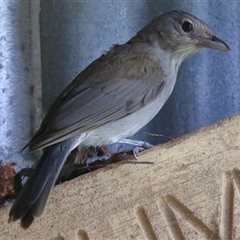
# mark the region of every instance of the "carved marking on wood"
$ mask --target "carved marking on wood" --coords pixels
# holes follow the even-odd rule
[[[79,230],[78,232],[77,230],[77,239],[80,240],[89,240],[88,234],[83,230]]]
[[[239,198],[240,198],[240,171],[235,168],[231,171],[227,171],[223,176],[222,181],[222,192],[221,213],[221,219],[220,234],[222,239],[232,239],[233,223],[233,215],[234,195],[234,186],[236,187],[235,188]]]
[[[232,172],[232,177],[235,188],[239,198],[240,198],[240,170],[236,168],[234,168]],[[226,173],[229,174],[229,172]]]
[[[233,214],[233,206],[234,194],[232,181],[231,177],[226,176],[230,174],[230,170],[229,172],[227,172],[223,175],[222,184],[222,192],[221,211],[221,219],[220,234],[222,239],[232,239],[232,232]]]
[[[223,174],[222,181],[222,188],[221,211],[221,216],[220,220],[221,222],[219,236],[217,231],[212,231],[207,225],[194,215],[195,214],[182,203],[172,195],[167,195],[163,196],[157,201],[157,205],[164,219],[168,225],[169,232],[173,240],[184,240],[186,239],[181,229],[178,221],[176,215],[180,216],[183,220],[189,224],[191,228],[195,230],[199,235],[205,239],[214,239],[231,240],[233,233],[233,215],[234,193],[234,189],[235,189],[239,198],[240,198],[240,171],[235,167],[232,171],[228,171]],[[143,234],[147,240],[157,240],[156,234],[153,229],[152,225],[147,214],[145,210],[142,206],[136,206],[136,216]],[[76,235],[77,235],[76,239],[81,240],[89,240],[88,234],[83,230],[79,230]],[[65,240],[60,234],[56,239],[61,240]]]
[[[136,209],[136,216],[139,223],[141,229],[144,235],[147,240],[157,240],[157,238],[152,226],[152,225],[143,207],[139,206]]]
[[[173,196],[169,195],[164,196],[159,199],[158,203],[157,201],[158,207],[167,223],[168,223],[169,231],[173,239],[185,239],[183,235],[179,225],[173,212],[177,213],[177,214],[185,220],[193,229],[203,237],[208,238],[206,239],[212,238],[214,234],[201,220],[194,216],[194,213],[185,206],[180,202]]]
[[[179,225],[175,216],[172,210],[169,208],[168,203],[167,203],[165,198],[163,196],[157,203],[159,209],[161,213],[165,220],[168,224],[169,231],[172,238],[172,239],[177,240],[183,240],[185,239]]]

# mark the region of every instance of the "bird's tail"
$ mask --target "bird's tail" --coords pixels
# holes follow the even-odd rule
[[[50,146],[44,149],[43,155],[38,163],[34,169],[32,174],[27,181],[21,190],[11,209],[9,214],[9,218],[8,222],[12,222],[21,219],[21,225],[25,230],[29,227],[35,218],[41,215],[44,209],[49,195],[69,153],[72,150],[69,143],[67,139],[67,141]]]

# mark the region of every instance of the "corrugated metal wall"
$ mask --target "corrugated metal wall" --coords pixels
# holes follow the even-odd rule
[[[0,95],[0,159],[4,162],[11,161],[18,162],[18,169],[29,164],[26,160],[32,159],[34,155],[30,154],[26,151],[20,153],[21,148],[26,144],[32,134],[33,129],[38,125],[42,117],[41,102],[42,91],[41,82],[41,74],[39,30],[39,1],[32,2],[23,0],[24,1],[2,1],[0,7]]]
[[[173,93],[163,109],[154,120],[141,131],[161,134],[172,137],[177,137],[232,115],[240,112],[239,41],[240,36],[239,1],[148,1],[144,0],[130,1],[50,1],[41,1],[40,26],[38,26],[39,8],[39,1],[20,1],[4,2],[0,8],[0,116],[0,160],[18,160],[32,158],[26,153],[17,153],[29,139],[41,119],[41,95],[44,113],[62,89],[82,70],[105,50],[109,49],[113,43],[124,43],[153,18],[162,13],[174,9],[186,11],[195,15],[204,21],[212,28],[215,35],[227,42],[232,50],[228,53],[219,52],[207,49],[185,61],[180,70],[177,83]],[[136,137],[155,143],[165,142],[166,138],[156,137],[141,134]],[[41,57],[39,43],[39,28],[40,30]],[[41,65],[43,71],[39,71]]]

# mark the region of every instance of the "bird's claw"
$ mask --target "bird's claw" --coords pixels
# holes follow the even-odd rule
[[[152,147],[153,147],[153,145],[147,142],[141,141],[139,141],[137,145],[133,150],[133,154],[136,160],[137,158],[137,154],[142,151],[146,149],[148,149]]]
[[[145,149],[146,148],[140,147],[136,147],[131,151],[133,151],[133,155],[137,161],[137,154]]]

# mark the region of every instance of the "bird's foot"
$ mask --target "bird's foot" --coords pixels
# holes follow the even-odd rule
[[[136,160],[137,158],[137,154],[142,151],[146,149],[142,147],[134,147],[133,151],[132,149],[133,155],[135,158]]]
[[[119,143],[125,144],[129,144],[133,146],[133,149],[132,149],[134,157],[137,159],[137,154],[142,151],[146,149],[148,149],[152,147],[153,147],[153,145],[147,142],[143,141],[134,140],[128,139],[122,139],[118,141],[120,142]]]

